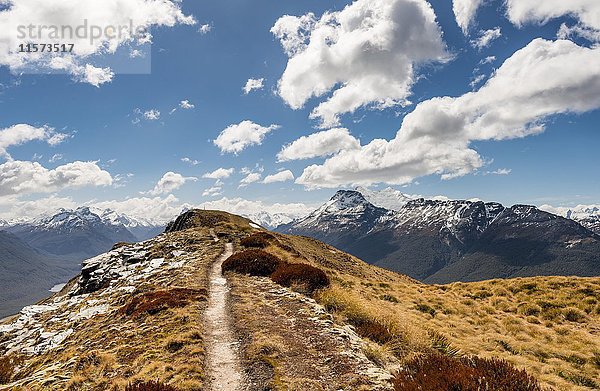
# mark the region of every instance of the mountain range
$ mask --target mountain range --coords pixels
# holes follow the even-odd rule
[[[38,217],[30,220],[6,224],[2,229],[15,235],[32,247],[45,253],[69,259],[80,261],[107,251],[117,242],[135,242],[148,239],[162,232],[164,225],[147,220],[133,218],[109,209],[103,210],[86,207],[81,207],[74,210],[62,209],[51,215]]]
[[[600,236],[576,221],[541,210],[533,206],[521,205],[506,207],[499,203],[470,200],[424,199],[404,195],[391,189],[380,192],[373,192],[360,188],[356,191],[339,191],[325,204],[306,217],[278,228],[279,232],[309,236],[335,246],[373,264],[405,274],[427,283],[445,283],[457,281],[476,281],[485,279],[543,275],[564,275],[595,276],[600,274]]]
[[[524,391],[561,390],[584,391],[598,388],[600,343],[598,336],[600,278],[564,277],[534,277],[441,285],[426,285],[412,278],[370,264],[312,238],[269,232],[246,218],[218,211],[189,210],[168,226],[165,233],[142,243],[124,243],[107,252],[83,262],[80,277],[74,278],[56,294],[0,322],[0,390],[305,390],[371,390],[375,391],[446,390],[483,390]],[[502,208],[495,204],[414,200],[404,206],[415,213],[415,228],[419,207],[434,214],[456,206],[466,225],[451,221],[448,235],[464,241],[507,226],[508,220],[544,223],[559,227],[567,220],[522,207]],[[398,218],[395,212],[373,206],[356,192],[341,192],[319,212],[341,214],[354,219],[366,212],[385,221]],[[474,229],[458,234],[468,224]],[[509,232],[519,232],[512,225]]]

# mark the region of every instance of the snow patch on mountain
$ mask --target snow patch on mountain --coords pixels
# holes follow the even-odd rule
[[[556,207],[549,205],[541,205],[540,209],[578,222],[585,227],[596,233],[600,234],[600,205],[578,205],[574,207]]]
[[[391,210],[397,211],[401,209],[410,201],[419,198],[417,196],[405,194],[390,187],[380,191],[371,190],[363,187],[357,187],[356,191],[362,194],[367,201],[376,206]]]

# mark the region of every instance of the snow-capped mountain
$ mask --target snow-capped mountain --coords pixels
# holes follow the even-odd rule
[[[166,225],[166,223],[157,220],[131,217],[131,216],[117,212],[111,209],[102,209],[93,207],[89,209],[95,214],[99,216],[102,221],[106,224],[118,227],[118,226],[122,226],[126,228],[140,241],[146,240],[155,236],[163,232]]]
[[[295,219],[299,217],[297,214],[281,213],[271,213],[264,211],[253,213],[241,213],[242,216],[247,218],[264,227],[269,229],[273,229],[279,226],[290,223]]]
[[[137,238],[123,225],[115,225],[107,223],[98,215],[92,212],[89,207],[81,207],[74,210],[60,209],[55,214],[48,216],[41,216],[30,221],[20,223],[7,227],[7,231],[12,233],[33,247],[47,253],[71,259],[81,260],[88,257],[97,255],[110,249],[116,242],[136,242]]]
[[[548,205],[542,205],[540,209],[577,221],[582,225],[600,235],[600,205],[579,205],[573,208],[567,207],[555,207]]]
[[[410,201],[417,198],[414,196],[408,195],[389,187],[380,191],[376,191],[361,187],[357,187],[356,191],[362,194],[367,201],[376,206],[390,210],[397,211],[401,209]]]
[[[340,248],[370,262],[428,282],[442,282],[476,280],[524,275],[600,275],[600,237],[576,222],[541,210],[533,206],[521,205],[506,207],[498,203],[485,203],[481,201],[417,199],[406,201],[402,207],[395,203],[396,211],[374,206],[364,195],[357,191],[339,191],[326,203],[308,216],[281,227],[280,232],[311,236]],[[372,199],[389,200],[394,197],[380,197],[369,193]],[[388,191],[388,196],[399,195]]]

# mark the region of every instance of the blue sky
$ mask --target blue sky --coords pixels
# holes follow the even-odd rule
[[[122,202],[128,199],[176,197],[178,201],[168,204],[176,208],[185,203],[193,205],[237,198],[269,204],[304,203],[312,206],[329,198],[336,189],[362,184],[380,188],[391,186],[409,194],[444,195],[453,198],[477,198],[509,204],[522,203],[564,205],[600,203],[600,182],[597,178],[600,112],[593,104],[577,110],[562,101],[561,109],[535,117],[533,122],[546,125],[544,132],[523,136],[505,133],[499,140],[470,136],[468,146],[481,157],[469,170],[449,179],[441,179],[443,170],[436,173],[418,170],[408,179],[399,180],[403,165],[393,166],[372,183],[365,183],[369,170],[354,183],[351,174],[338,167],[322,168],[314,184],[299,180],[307,166],[321,166],[338,151],[309,159],[278,162],[276,156],[284,146],[302,137],[331,128],[344,128],[364,146],[375,139],[393,140],[401,126],[405,115],[414,111],[418,103],[437,97],[458,97],[480,88],[504,62],[538,37],[555,44],[561,25],[581,26],[593,32],[600,27],[587,24],[584,12],[564,12],[556,18],[533,17],[520,25],[507,16],[509,4],[492,0],[479,7],[466,34],[459,28],[451,1],[432,2],[446,59],[414,62],[414,80],[406,97],[412,104],[379,109],[370,104],[339,116],[339,123],[319,128],[319,120],[309,118],[311,112],[345,81],[338,83],[321,96],[307,99],[303,108],[292,109],[277,89],[290,59],[270,29],[282,15],[302,16],[312,11],[317,21],[325,11],[342,11],[352,1],[241,1],[213,2],[184,0],[180,5],[182,14],[195,17],[196,25],[152,26],[151,73],[146,75],[115,74],[111,81],[95,86],[70,74],[54,75],[20,75],[17,67],[0,66],[0,130],[19,124],[54,128],[53,132],[68,135],[64,141],[51,146],[44,138],[7,146],[8,156],[0,157],[0,165],[10,161],[37,162],[48,171],[72,162],[93,162],[110,176],[110,182],[58,185],[44,188],[0,193],[0,217],[11,218],[63,205],[67,207],[93,202]],[[222,152],[213,142],[226,127],[246,120],[265,127],[274,124],[280,127],[267,133],[261,141],[235,153]],[[568,37],[577,48],[596,48],[589,57],[596,63],[565,64],[579,72],[598,68],[598,50],[593,40],[573,33]],[[252,171],[264,177],[289,169],[297,180],[264,184],[258,181],[240,188],[240,180]],[[480,32],[500,28],[501,36],[482,48],[472,47]],[[155,186],[167,171],[180,175],[184,181],[162,190]],[[235,169],[231,175],[218,181],[202,177],[220,168]],[[241,90],[249,79],[264,79],[264,87],[246,94]],[[454,136],[442,127],[432,144],[437,145]],[[318,189],[321,179],[333,175],[345,178]],[[161,112],[158,120],[146,120],[143,113],[152,110]],[[93,58],[96,64],[107,63],[104,55]],[[598,80],[600,74],[589,71],[588,80]],[[179,104],[186,99],[194,108],[183,109]],[[495,106],[501,108],[507,98],[502,94]],[[484,75],[479,84],[469,85],[477,75]],[[210,25],[210,31],[199,33],[200,25]],[[222,188],[211,195],[202,195],[213,187]],[[453,162],[440,162],[448,172]],[[343,67],[352,76],[352,63]],[[480,63],[491,55],[496,58],[485,64]],[[195,165],[181,159],[197,160]],[[583,101],[589,93],[581,91]]]

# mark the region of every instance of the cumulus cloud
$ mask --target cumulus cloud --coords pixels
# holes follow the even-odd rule
[[[479,37],[471,41],[471,45],[476,48],[480,50],[485,48],[489,46],[492,42],[502,36],[501,29],[500,27],[496,27],[492,29],[484,30],[480,31]]]
[[[195,181],[198,179],[194,177],[185,177],[178,173],[170,172],[166,172],[163,176],[157,183],[154,188],[147,193],[147,194],[155,196],[163,194],[167,194],[180,188],[186,183],[191,181]]]
[[[113,183],[113,179],[110,174],[99,167],[96,162],[86,162],[78,161],[59,166],[51,170],[44,167],[37,162],[23,161],[9,161],[0,165],[0,196],[18,195],[40,193],[50,193],[66,189],[79,188],[89,186],[108,186]]]
[[[265,212],[272,214],[282,213],[290,216],[301,217],[306,215],[315,209],[318,205],[307,205],[303,203],[270,203],[262,201],[256,201],[239,198],[229,198],[225,197],[218,200],[203,203],[200,207],[213,210],[221,210],[236,214],[250,217]]]
[[[239,188],[244,187],[252,183],[253,183],[257,182],[261,180],[262,176],[260,173],[255,172],[251,172],[240,181],[240,183]]]
[[[5,0],[0,15],[0,25],[5,26],[0,32],[0,65],[7,66],[12,72],[19,72],[24,69],[47,70],[61,70],[72,74],[76,80],[98,86],[111,81],[114,75],[112,69],[99,67],[93,65],[94,57],[113,54],[121,47],[143,45],[151,41],[150,33],[137,34],[128,27],[130,23],[137,29],[147,31],[152,26],[166,26],[171,27],[177,24],[194,24],[196,20],[183,14],[178,1],[162,0],[107,0],[100,2],[93,0],[68,1],[64,0],[50,1],[28,0]],[[65,55],[60,53],[18,53],[18,43],[74,43],[73,52]],[[88,27],[86,37],[67,34],[84,25],[86,21]],[[34,26],[31,34],[27,30],[24,38],[18,26]],[[67,31],[66,37],[62,37],[61,31]],[[92,32],[91,25],[97,30]]]
[[[304,136],[283,147],[277,156],[278,161],[286,161],[307,159],[332,155],[343,150],[351,150],[360,148],[360,142],[349,133],[348,129],[342,128],[334,128],[328,130],[315,133],[308,136]]]
[[[237,154],[249,146],[254,145],[261,145],[267,134],[274,130],[279,129],[280,125],[272,125],[265,127],[248,120],[244,120],[238,124],[233,124],[222,131],[214,142],[214,143],[223,153],[227,152]]]
[[[54,194],[48,197],[44,197],[33,200],[22,200],[17,196],[10,196],[0,197],[0,218],[8,220],[17,219],[28,218],[52,213],[61,208],[70,209],[75,209],[78,205],[69,197],[60,197]]]
[[[247,80],[246,84],[243,88],[244,94],[248,95],[251,91],[256,90],[260,90],[264,88],[264,78],[256,79],[252,79],[252,78]]]
[[[555,0],[547,0],[543,1],[531,0],[506,0],[507,10],[507,14],[510,21],[518,26],[533,22],[538,23],[545,23],[550,20],[565,15],[572,15],[578,18],[584,27],[585,26],[600,30],[600,2],[593,0],[573,0],[569,1]]]
[[[159,111],[155,109],[151,109],[144,112],[143,115],[146,120],[151,121],[159,120],[161,115],[160,111]]]
[[[203,176],[203,178],[214,179],[224,179],[229,177],[235,172],[234,168],[224,169],[226,168],[219,168],[212,172],[206,173]]]
[[[55,132],[54,128],[48,126],[36,127],[26,124],[18,124],[7,128],[0,129],[0,158],[2,157],[10,160],[11,156],[7,151],[7,149],[13,146],[17,146],[32,141],[44,141],[52,146],[58,145],[70,136],[66,134]]]
[[[88,203],[89,206],[101,209],[110,209],[122,214],[143,220],[149,220],[158,223],[166,223],[175,219],[184,210],[193,207],[188,204],[182,204],[174,195],[170,194],[164,197],[139,197],[129,198],[125,200],[93,201]]]
[[[564,23],[561,25],[557,34],[557,37],[563,39],[571,39],[578,36],[592,42],[600,42],[600,29],[584,26],[580,24],[572,26],[568,26]]]
[[[582,113],[600,107],[600,47],[586,48],[567,40],[550,41],[542,39],[535,39],[510,57],[479,90],[467,93],[459,97],[438,97],[419,103],[415,109],[405,117],[395,139],[389,140],[376,139],[357,150],[343,151],[327,160],[321,165],[308,166],[296,182],[309,187],[335,187],[351,184],[369,185],[381,182],[400,185],[413,181],[416,177],[437,174],[446,179],[467,174],[481,167],[484,159],[469,145],[474,141],[487,140],[500,140],[524,137],[544,131],[544,120],[550,116],[567,113]]]
[[[264,184],[276,183],[280,182],[293,181],[295,178],[293,174],[290,170],[285,170],[275,174],[266,176],[264,180],[263,181]]]
[[[329,97],[312,111],[311,118],[320,119],[322,128],[338,126],[340,114],[355,112],[360,107],[382,108],[408,104],[408,98],[415,80],[415,64],[446,61],[448,58],[433,8],[425,0],[357,0],[338,12],[327,12],[318,19],[313,13],[298,17],[286,15],[277,21],[271,31],[280,41],[289,58],[286,68],[278,83],[278,93],[291,108],[300,110],[310,98],[323,96],[333,91]]]
[[[483,0],[453,0],[453,10],[457,23],[462,30],[465,35],[467,35],[470,27],[475,17],[477,11],[479,7],[483,4]]]
[[[185,110],[194,109],[195,107],[195,105],[189,102],[191,101],[187,100],[182,100],[179,105],[179,107]]]
[[[203,35],[204,35],[209,33],[212,29],[212,25],[210,24],[203,24],[199,26],[198,32]]]

